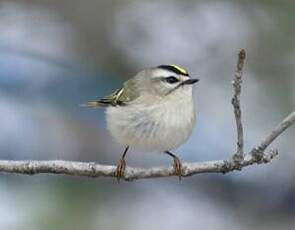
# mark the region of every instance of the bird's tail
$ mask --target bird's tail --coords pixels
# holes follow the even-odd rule
[[[96,108],[102,107],[106,107],[107,105],[107,104],[100,100],[95,100],[97,101],[89,101],[83,104],[80,104],[81,107]]]
[[[119,105],[125,104],[123,102],[119,100],[119,99],[122,94],[124,90],[125,89],[121,88],[113,92],[113,93],[106,96],[102,98],[97,100],[89,101],[85,104],[83,104],[80,106],[86,107],[97,108],[101,107],[105,107]]]

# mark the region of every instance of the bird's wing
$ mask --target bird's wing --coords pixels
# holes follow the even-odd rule
[[[125,82],[123,87],[114,91],[114,92],[100,99],[92,101],[87,102],[84,106],[89,107],[99,107],[118,106],[122,106],[127,104],[139,96],[135,86],[134,82],[129,80],[130,81]]]

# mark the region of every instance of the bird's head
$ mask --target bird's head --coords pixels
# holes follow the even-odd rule
[[[145,79],[143,87],[147,87],[150,88],[151,92],[156,94],[160,96],[165,96],[176,93],[177,95],[184,93],[184,94],[191,93],[193,84],[199,81],[199,79],[191,78],[187,71],[183,68],[179,66],[175,65],[161,65],[156,67],[152,68],[146,70],[144,76]]]

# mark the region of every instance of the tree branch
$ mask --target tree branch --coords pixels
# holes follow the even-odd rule
[[[257,158],[257,160],[263,158],[263,153],[268,146],[281,134],[289,127],[295,123],[295,111],[293,111],[280,123],[271,131],[271,133],[264,138],[259,145],[252,149],[252,151],[250,152],[254,158]]]
[[[234,113],[236,122],[237,132],[237,150],[235,154],[233,156],[233,160],[238,163],[240,163],[244,158],[244,146],[243,133],[242,116],[240,104],[241,85],[242,81],[242,72],[246,55],[246,53],[244,49],[243,49],[239,52],[236,70],[234,79],[232,82],[234,93],[232,99],[232,104],[234,109]]]
[[[61,161],[10,161],[0,160],[0,172],[23,174],[31,175],[44,173],[61,174],[75,176],[98,177],[113,177],[117,166],[97,164],[93,162],[85,163],[87,162]],[[264,155],[262,159],[259,161],[249,155],[239,164],[236,164],[233,160],[227,161],[220,160],[218,161],[198,162],[192,163],[183,163],[182,167],[183,175],[184,177],[202,173],[225,173],[236,170],[240,170],[240,167],[245,167],[256,163],[258,164],[270,162],[278,153],[272,152]],[[155,167],[146,169],[140,168],[133,168],[127,166],[125,171],[124,178],[121,178],[128,181],[137,179],[165,177],[174,176],[175,174],[173,167]]]
[[[232,100],[237,128],[237,150],[230,160],[209,161],[205,162],[183,163],[182,174],[184,177],[202,173],[225,173],[237,170],[240,170],[245,167],[255,164],[269,163],[272,159],[278,155],[278,150],[270,150],[267,154],[265,151],[268,146],[282,133],[288,128],[295,123],[295,110],[291,113],[271,131],[271,133],[264,138],[249,153],[244,156],[243,143],[243,128],[241,118],[240,99],[242,70],[245,58],[245,50],[240,50],[235,78],[233,82],[234,92]],[[0,160],[0,172],[23,174],[33,175],[42,173],[61,174],[75,176],[98,177],[113,177],[117,166],[97,164],[93,162],[55,161],[18,161]],[[126,167],[125,174],[123,179],[130,181],[131,180],[147,178],[167,177],[176,175],[175,174],[173,167],[155,167],[146,169],[138,168]]]

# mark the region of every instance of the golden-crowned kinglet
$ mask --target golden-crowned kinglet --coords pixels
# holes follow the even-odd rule
[[[156,152],[163,152],[173,157],[174,163],[175,174],[181,177],[182,172],[181,163],[178,157],[169,151],[178,147],[188,139],[192,132],[195,121],[195,113],[192,94],[192,84],[198,82],[198,79],[192,79],[186,70],[176,65],[161,65],[156,67],[143,70],[124,83],[122,88],[103,98],[95,101],[90,101],[85,105],[89,107],[106,107],[106,113],[107,127],[114,138],[121,144],[125,146],[125,150],[117,166],[115,175],[119,180],[124,174],[126,163],[124,159],[128,150],[129,146],[147,151]]]

